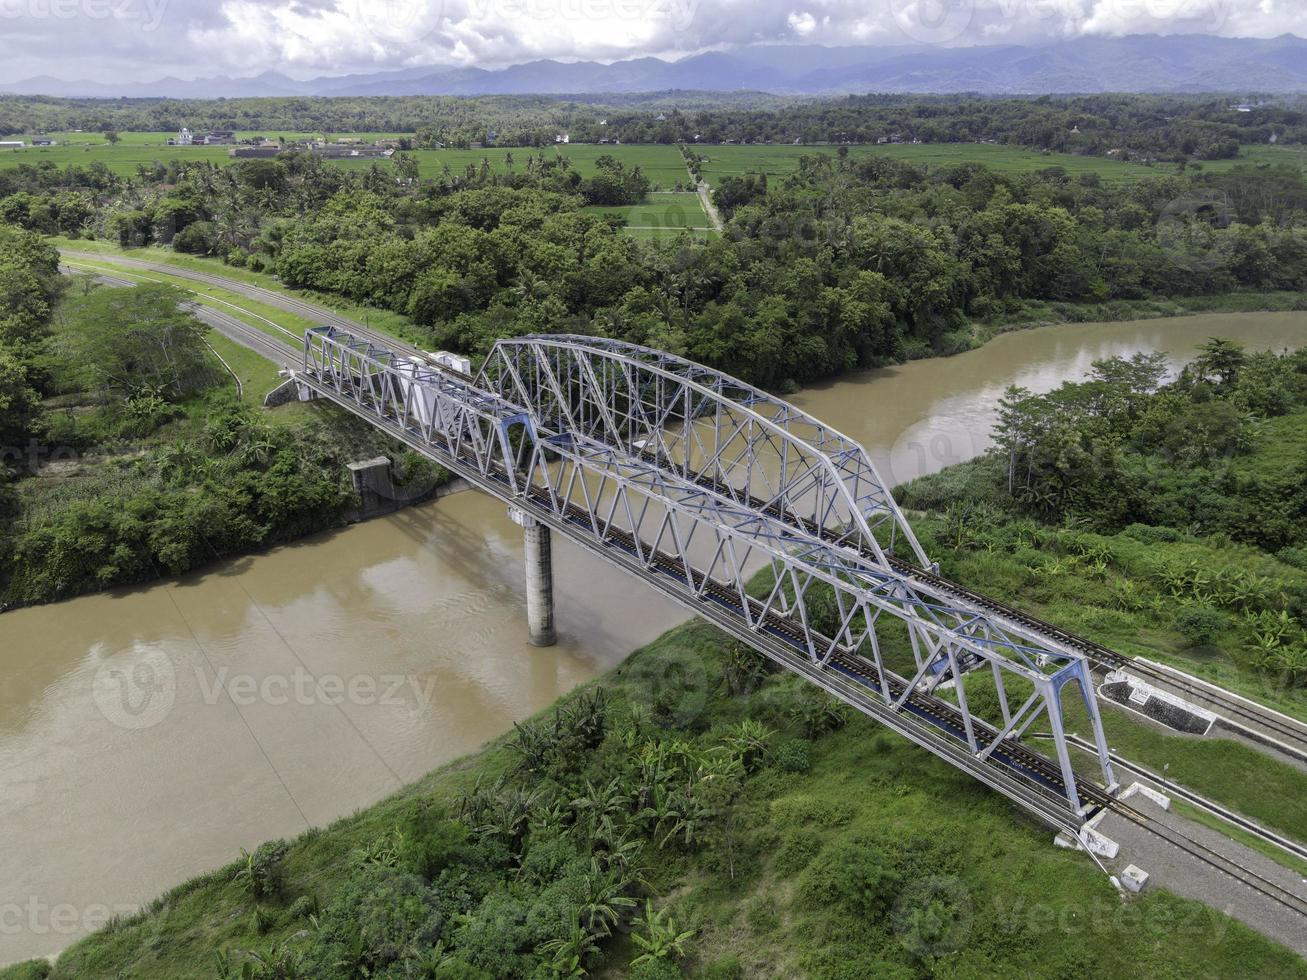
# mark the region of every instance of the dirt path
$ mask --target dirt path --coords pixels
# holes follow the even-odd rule
[[[712,224],[713,229],[718,232],[723,231],[724,223],[717,209],[712,201],[707,183],[701,180],[697,185],[697,189],[702,205]]]

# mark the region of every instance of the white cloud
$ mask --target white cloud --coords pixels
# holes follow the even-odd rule
[[[1192,32],[1267,37],[1302,29],[1304,0],[810,0],[799,10],[791,0],[249,0],[0,0],[0,32],[7,79],[36,74],[137,81],[157,75],[249,74],[274,69],[299,77],[428,65],[499,67],[535,58],[612,60],[643,55],[678,56],[734,44],[779,42],[907,44],[1025,43],[1089,35]],[[101,17],[104,8],[128,12],[128,17]]]
[[[811,13],[805,12],[792,12],[788,15],[787,22],[793,32],[803,37],[810,35],[816,29],[817,21]]]

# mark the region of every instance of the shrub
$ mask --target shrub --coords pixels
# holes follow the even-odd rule
[[[242,850],[243,859],[233,879],[243,883],[252,897],[260,899],[273,897],[280,892],[284,879],[284,873],[281,863],[290,846],[283,839],[263,843],[252,853]]]
[[[181,252],[202,255],[210,255],[215,251],[218,241],[218,229],[212,222],[200,221],[191,224],[179,232],[173,239],[172,243],[174,250]]]
[[[371,864],[357,871],[335,896],[319,918],[314,945],[308,952],[304,976],[374,976],[394,963],[411,963],[443,938],[445,921],[436,893],[419,877]]]
[[[826,847],[816,860],[806,869],[800,881],[799,892],[804,901],[819,904],[837,903],[856,915],[877,919],[887,911],[901,884],[901,877],[888,857],[873,841],[841,840]]]
[[[1180,541],[1183,536],[1180,532],[1170,527],[1146,525],[1138,523],[1134,523],[1127,526],[1122,533],[1144,544],[1168,543]]]
[[[1307,548],[1293,547],[1287,547],[1282,549],[1277,553],[1277,557],[1280,561],[1300,569],[1307,571]]]
[[[813,835],[811,831],[788,832],[776,854],[775,866],[778,873],[788,876],[797,873],[807,867],[820,850],[822,844],[821,840]]]
[[[827,732],[838,730],[846,724],[848,719],[848,708],[844,703],[818,689],[808,689],[801,693],[791,710],[791,719],[805,736],[811,739]]]
[[[264,935],[276,924],[276,918],[273,912],[267,908],[261,905],[256,905],[252,914],[252,924],[255,932],[259,935]]]
[[[782,771],[799,774],[808,772],[811,767],[808,748],[808,743],[800,739],[792,739],[782,744],[774,755],[776,763]]]
[[[1177,629],[1190,646],[1200,646],[1212,643],[1225,626],[1225,617],[1219,611],[1205,605],[1193,605],[1185,608],[1177,615],[1175,623]]]

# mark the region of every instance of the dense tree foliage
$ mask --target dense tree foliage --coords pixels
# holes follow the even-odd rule
[[[323,420],[290,425],[273,424],[219,387],[227,379],[207,345],[204,328],[183,305],[180,291],[157,284],[122,290],[88,286],[58,295],[57,253],[37,235],[0,226],[0,555],[0,606],[48,601],[110,586],[178,573],[209,561],[293,538],[340,522],[351,498],[342,476],[345,462],[390,448],[365,426]],[[433,486],[441,474],[404,459],[401,476]]]
[[[995,563],[1017,564],[1032,584],[1075,573],[1095,580],[1098,604],[1138,619],[1130,642],[1155,623],[1167,624],[1190,647],[1209,649],[1215,644],[1235,665],[1289,689],[1307,685],[1307,588],[1284,573],[1307,567],[1307,351],[1249,354],[1231,340],[1216,337],[1202,345],[1195,360],[1168,382],[1166,358],[1148,354],[1096,363],[1090,376],[1040,396],[1014,387],[1002,399],[993,450],[985,457],[913,482],[897,492],[906,505],[946,513],[948,544],[960,554],[980,548],[1004,557]]]
[[[1307,403],[1307,352],[1248,354],[1229,340],[1214,339],[1201,348],[1198,358],[1170,383],[1161,384],[1165,360],[1157,355],[1098,363],[1088,381],[1066,383],[1046,396],[1011,388],[1004,399],[994,453],[1003,460],[1002,491],[1020,510],[1050,521],[1076,519],[1104,529],[1136,523],[1203,534],[1224,533],[1273,551],[1307,542],[1307,456],[1284,450],[1280,433],[1301,423]],[[1268,454],[1258,452],[1269,441]]]
[[[1253,291],[1299,291],[1307,281],[1307,241],[1299,227],[1307,206],[1307,181],[1295,168],[1239,167],[1224,174],[1176,173],[1121,186],[1068,177],[1060,168],[1008,176],[974,164],[928,169],[882,157],[806,156],[797,172],[781,178],[749,176],[722,181],[716,201],[729,220],[725,234],[706,243],[638,241],[620,232],[619,220],[583,207],[639,201],[649,186],[642,173],[606,156],[590,178],[580,175],[564,155],[520,151],[511,169],[497,174],[485,163],[423,182],[404,175],[402,162],[346,172],[302,153],[220,167],[204,163],[174,164],[107,181],[99,170],[22,168],[0,178],[11,192],[0,204],[31,230],[61,231],[64,216],[83,215],[83,230],[128,246],[158,243],[275,273],[291,286],[321,290],[408,314],[428,332],[430,345],[478,353],[503,335],[535,331],[591,331],[677,351],[759,383],[781,388],[852,367],[964,349],[974,342],[975,320],[1020,320],[1031,303],[1100,303]]]

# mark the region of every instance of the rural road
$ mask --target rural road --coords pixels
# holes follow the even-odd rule
[[[422,352],[390,335],[377,331],[327,308],[280,292],[215,274],[197,271],[169,264],[115,255],[61,249],[61,254],[67,258],[111,264],[121,268],[161,274],[214,286],[321,324],[335,326],[393,351],[411,356],[422,356]]]
[[[724,223],[716,207],[713,203],[707,183],[701,180],[697,185],[697,189],[702,205],[712,224],[715,231],[720,232],[724,229]]]
[[[228,339],[280,365],[287,365],[298,358],[299,350],[288,341],[283,342],[258,329],[247,324],[221,309],[197,299],[185,304],[200,320]],[[133,287],[138,284],[135,280],[104,274],[93,274],[92,278],[97,282],[108,287],[123,288]],[[61,273],[68,275],[77,274],[80,270],[65,265],[60,268]],[[77,258],[81,255],[70,253],[70,257]],[[160,266],[160,272],[167,267]]]

